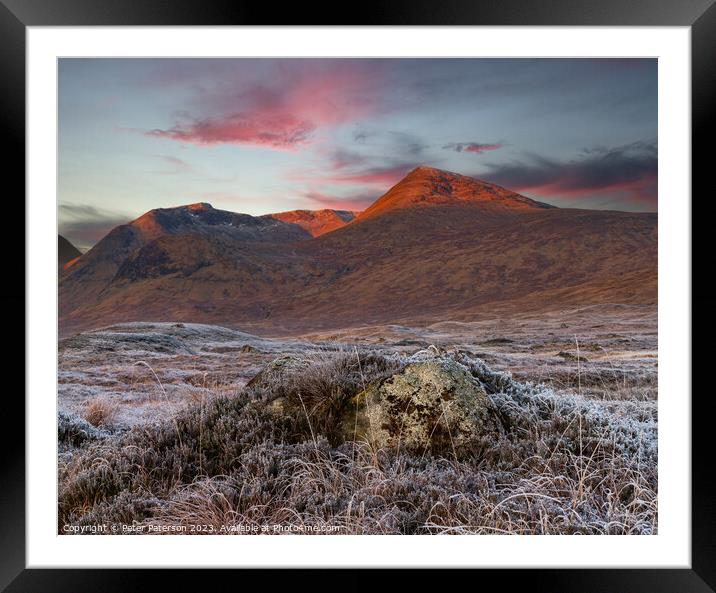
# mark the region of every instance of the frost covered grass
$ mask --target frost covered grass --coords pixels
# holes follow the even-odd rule
[[[246,388],[202,398],[170,420],[135,428],[124,434],[81,439],[76,453],[61,460],[59,476],[59,526],[104,523],[183,526],[206,525],[209,533],[252,532],[250,527],[285,526],[303,532],[329,524],[338,534],[478,534],[501,533],[536,534],[651,534],[657,532],[657,418],[655,401],[594,400],[577,394],[562,394],[544,385],[517,381],[508,374],[491,370],[483,361],[463,351],[451,354],[485,390],[503,430],[475,455],[458,457],[378,448],[368,440],[336,442],[336,423],[368,384],[382,381],[416,358],[357,350],[314,352],[299,367],[289,360],[265,368]],[[299,414],[277,414],[272,404],[282,399],[299,405]]]
[[[599,364],[587,361],[578,366],[574,363],[556,368],[542,368],[536,375],[539,381],[558,391],[569,392],[575,392],[587,395],[592,399],[633,401],[655,401],[658,395],[657,374],[655,368],[636,368],[628,370],[609,361]]]
[[[109,433],[103,430],[97,428],[82,418],[64,411],[60,411],[58,415],[58,442],[61,447],[77,447],[88,441],[95,441],[108,437]]]

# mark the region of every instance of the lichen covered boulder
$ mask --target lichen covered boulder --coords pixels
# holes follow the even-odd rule
[[[334,445],[354,441],[368,441],[376,450],[380,449],[456,457],[464,457],[481,449],[485,442],[498,436],[501,426],[483,383],[459,353],[450,354],[432,347],[407,358],[385,358],[373,353],[363,355],[362,361],[358,355],[340,355],[326,361],[297,356],[282,357],[271,362],[247,385],[266,405],[271,413],[290,418],[295,424],[298,438],[324,436]]]
[[[451,456],[460,456],[476,449],[485,438],[498,430],[498,423],[485,389],[466,367],[447,355],[426,356],[421,353],[400,372],[378,384],[374,384],[356,397],[358,433],[378,448],[398,449],[415,453],[429,452]]]

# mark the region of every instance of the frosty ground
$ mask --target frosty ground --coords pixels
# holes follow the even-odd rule
[[[440,322],[420,329],[397,325],[365,327],[286,338],[266,338],[223,327],[183,323],[130,323],[64,338],[59,345],[59,533],[68,532],[67,526],[106,525],[136,526],[134,532],[170,532],[169,527],[182,527],[181,533],[259,533],[270,525],[275,533],[531,533],[653,534],[657,532],[657,347],[656,312],[652,307],[594,306],[542,315],[473,322]],[[343,413],[355,413],[359,396],[428,360],[455,366],[486,395],[488,408],[500,426],[474,438],[463,448],[443,417],[435,423],[448,429],[445,449],[438,447],[434,427],[424,445],[410,449],[400,434],[397,445],[340,431]],[[293,374],[272,376],[269,383],[253,380],[276,359],[305,361]],[[282,398],[289,403],[296,394],[300,405],[277,414],[274,403]],[[305,407],[305,398],[321,396],[321,405]]]

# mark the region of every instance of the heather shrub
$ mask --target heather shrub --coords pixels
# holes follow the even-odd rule
[[[97,428],[82,418],[78,416],[65,411],[59,411],[58,416],[58,441],[60,445],[77,447],[88,441],[96,441],[105,438],[110,435],[105,431]]]

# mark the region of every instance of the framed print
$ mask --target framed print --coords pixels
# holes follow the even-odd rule
[[[507,3],[489,9],[454,2],[435,12],[426,5],[383,8],[358,25],[323,24],[305,15],[278,25],[267,15],[212,4],[202,13],[189,6],[29,2],[4,1],[2,12],[5,121],[13,195],[25,194],[25,300],[9,291],[7,311],[25,308],[25,404],[8,396],[8,415],[25,418],[25,440],[3,434],[3,585],[9,590],[135,589],[151,582],[187,589],[225,572],[185,569],[343,569],[360,585],[368,568],[473,568],[508,571],[516,586],[553,591],[711,591],[716,584],[708,416],[702,390],[693,388],[692,370],[706,365],[707,348],[692,347],[692,263],[705,253],[707,214],[692,217],[693,195],[706,184],[716,12],[709,1],[681,5],[605,3],[597,13],[585,3]],[[16,239],[8,247],[9,278],[20,278]],[[696,328],[706,335],[712,324],[707,305]],[[306,574],[282,570],[287,585]]]

